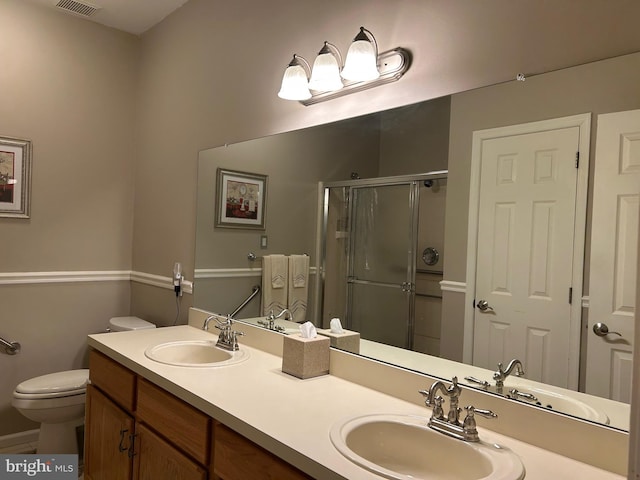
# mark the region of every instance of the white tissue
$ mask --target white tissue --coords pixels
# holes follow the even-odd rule
[[[344,333],[344,329],[342,327],[341,322],[339,318],[332,318],[330,322],[330,332],[332,333],[339,334]]]
[[[313,323],[309,321],[305,322],[306,323],[301,324],[299,328],[300,328],[301,336],[303,338],[314,338],[317,336],[317,332],[315,327]]]

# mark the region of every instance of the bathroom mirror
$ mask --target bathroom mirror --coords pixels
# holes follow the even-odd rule
[[[465,289],[472,141],[474,131],[583,114],[591,114],[591,146],[586,236],[586,251],[583,280],[583,319],[588,316],[590,218],[592,209],[595,141],[597,114],[640,109],[640,53],[636,53],[504,83],[375,114],[202,151],[199,156],[194,306],[218,313],[232,312],[251,292],[253,286],[260,283],[260,259],[263,255],[307,253],[311,256],[311,281],[316,282],[322,269],[322,252],[316,240],[320,226],[318,207],[322,204],[323,184],[351,180],[352,174],[364,180],[380,177],[402,176],[447,169],[444,244],[418,246],[415,265],[441,276],[427,286],[440,305],[429,307],[439,316],[441,331],[432,335],[439,345],[428,347],[431,355],[412,351],[406,360],[396,348],[381,344],[377,354],[366,353],[381,360],[443,378],[450,378],[451,367],[459,377],[468,375],[491,381],[490,370],[461,367],[465,301]],[[268,176],[269,197],[266,211],[267,225],[264,231],[248,231],[215,228],[215,178],[218,167]],[[324,289],[312,288],[308,319],[320,322],[310,314],[319,308],[333,286],[324,284]],[[614,428],[627,429],[628,405],[622,402],[610,402],[608,408],[619,407],[621,422],[610,423]],[[241,318],[259,317],[259,301],[255,299],[237,316]],[[435,254],[429,247],[437,251],[442,270],[433,270]],[[582,345],[589,333],[582,327]],[[435,357],[438,350],[445,359]]]

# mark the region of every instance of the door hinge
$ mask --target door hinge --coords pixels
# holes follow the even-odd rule
[[[573,294],[572,290],[573,290],[571,286],[569,289],[569,304],[572,304],[572,292]]]
[[[579,168],[580,154],[579,150],[577,153],[576,151],[575,168]]]

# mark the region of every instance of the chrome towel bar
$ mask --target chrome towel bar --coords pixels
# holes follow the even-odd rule
[[[0,338],[0,344],[4,349],[4,353],[10,355],[14,355],[20,352],[21,347],[20,343],[16,342],[10,342],[1,337]]]

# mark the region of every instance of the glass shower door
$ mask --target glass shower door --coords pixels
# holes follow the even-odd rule
[[[415,203],[417,188],[415,183],[356,187],[352,188],[350,239],[347,285],[347,328],[360,332],[364,339],[404,348],[412,348],[415,263],[416,212]]]

